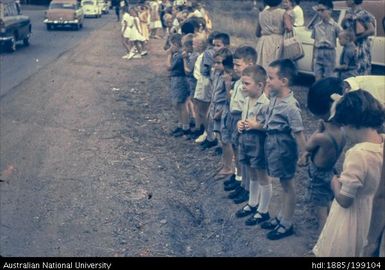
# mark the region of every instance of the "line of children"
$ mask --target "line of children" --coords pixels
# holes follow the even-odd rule
[[[205,129],[205,133],[195,141],[203,143],[202,150],[216,145],[219,137],[223,149],[222,156],[223,167],[218,171],[216,179],[228,178],[224,183],[225,191],[234,190],[228,195],[237,203],[247,202],[235,215],[240,218],[248,216],[246,225],[260,225],[262,229],[268,229],[267,238],[271,240],[277,240],[294,234],[293,217],[296,204],[296,194],[294,181],[297,165],[304,166],[309,164],[309,197],[316,210],[320,227],[323,231],[315,249],[316,255],[334,255],[330,251],[333,238],[345,237],[343,233],[337,236],[332,232],[332,225],[338,218],[333,216],[335,201],[328,216],[328,210],[334,193],[337,202],[343,206],[350,204],[354,195],[352,186],[344,185],[348,172],[345,168],[340,178],[336,179],[334,166],[342,151],[345,141],[341,128],[329,119],[332,106],[331,94],[342,94],[341,80],[330,78],[319,80],[309,89],[308,106],[311,112],[322,120],[320,126],[306,143],[300,108],[291,88],[296,72],[295,64],[287,59],[281,59],[271,62],[266,71],[260,66],[256,66],[257,54],[253,47],[243,46],[236,49],[233,56],[229,48],[230,38],[226,33],[212,32],[208,38],[198,33],[197,27],[192,27],[192,34],[183,36],[183,52],[181,35],[170,35],[169,63],[170,67],[172,99],[177,106],[178,126],[172,134],[176,137],[185,135],[194,138]],[[322,21],[315,27],[314,36],[320,31],[325,31],[330,35],[317,39],[318,60],[328,58],[330,48],[322,47],[336,41],[339,31],[330,20],[330,5],[326,3],[318,5],[318,12],[325,13]],[[281,206],[277,215],[270,220],[269,207],[272,195],[272,187],[270,177],[278,178],[283,190],[281,194]],[[382,119],[383,110],[374,107],[373,117]],[[329,69],[318,62],[322,78]],[[340,35],[340,42],[344,43],[344,38],[350,39],[343,31]],[[195,128],[190,128],[189,121],[191,117],[195,118]],[[335,120],[344,125],[353,125],[348,120]],[[375,139],[375,133],[371,132],[374,126],[364,127]],[[192,102],[193,106],[187,101],[190,92],[194,92]],[[362,242],[354,242],[354,248],[361,249]],[[239,80],[233,84],[231,79],[235,73]],[[372,160],[380,164],[380,160],[376,155]],[[336,119],[347,118],[336,113]],[[364,99],[360,97],[355,104]],[[349,249],[341,243],[343,249]],[[362,106],[354,109],[360,110]]]

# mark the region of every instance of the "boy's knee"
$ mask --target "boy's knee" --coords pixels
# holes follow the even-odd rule
[[[280,183],[285,193],[294,192],[294,188],[295,188],[293,179],[280,179]]]

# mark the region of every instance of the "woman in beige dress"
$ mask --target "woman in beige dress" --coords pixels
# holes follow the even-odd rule
[[[263,66],[266,70],[270,63],[277,59],[281,58],[282,53],[283,41],[283,35],[286,28],[291,29],[290,20],[284,21],[285,10],[280,7],[282,0],[265,0],[265,4],[269,6],[259,13],[258,22],[257,27],[256,34],[258,38],[257,45],[256,49],[258,54],[257,64]]]

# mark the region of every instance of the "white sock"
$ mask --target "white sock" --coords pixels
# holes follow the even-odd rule
[[[260,196],[260,190],[259,185],[257,181],[250,181],[250,191],[248,204],[251,206],[255,207],[258,204]]]
[[[283,217],[280,221],[280,225],[281,224],[287,229],[289,229],[292,225],[292,219],[283,219]]]
[[[235,178],[236,181],[242,181],[242,176],[240,175],[236,175]]]
[[[267,213],[269,209],[269,206],[272,195],[272,184],[267,184],[269,185],[259,185],[260,194],[260,198],[259,203],[258,212],[263,213]]]

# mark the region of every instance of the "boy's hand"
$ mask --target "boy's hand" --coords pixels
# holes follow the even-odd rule
[[[244,126],[246,130],[256,129],[258,128],[258,124],[260,124],[256,121],[258,120],[250,119],[249,120],[245,120]]]
[[[309,158],[310,154],[309,152],[304,152],[306,153],[303,153],[297,163],[298,166],[300,167],[304,167],[308,166],[309,162]]]
[[[185,51],[187,50],[183,50],[182,52],[182,56],[183,58],[187,58],[188,56],[187,52]]]
[[[241,133],[243,132],[245,128],[245,124],[244,121],[240,120],[239,122],[238,120],[237,126],[238,132]]]

